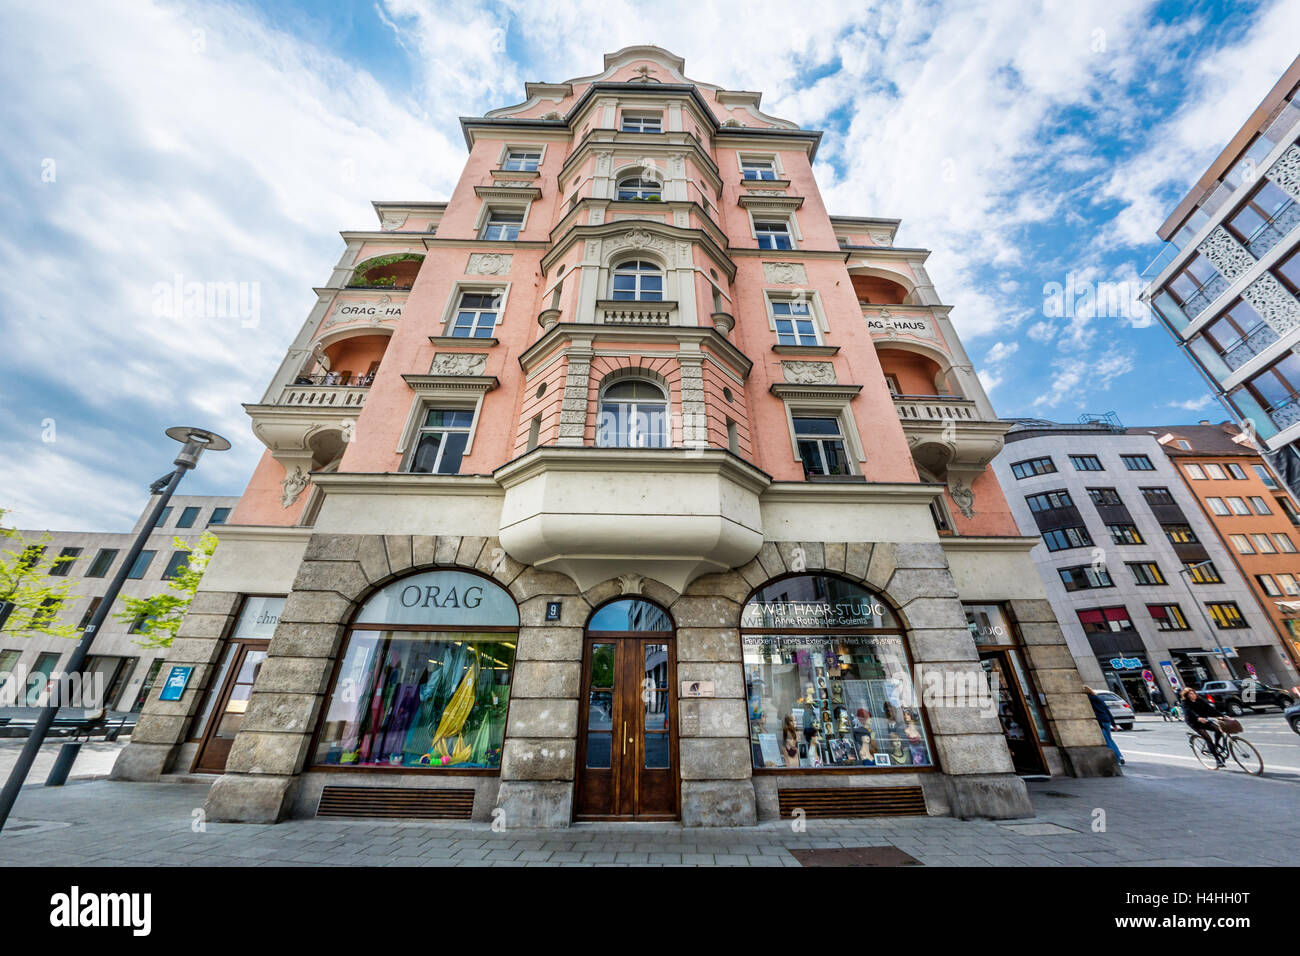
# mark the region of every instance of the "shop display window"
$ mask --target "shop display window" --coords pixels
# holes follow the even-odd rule
[[[804,575],[777,581],[758,591],[742,612],[742,641],[753,766],[768,769],[865,768],[920,768],[933,766],[930,744],[913,684],[901,630],[893,613],[877,595],[847,581],[824,575]]]

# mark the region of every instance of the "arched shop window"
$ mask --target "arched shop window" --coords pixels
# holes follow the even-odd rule
[[[347,635],[321,725],[314,757],[317,766],[435,771],[442,768],[497,770],[500,764],[519,620],[516,604],[504,589],[482,576],[461,570],[439,570],[413,574],[390,583],[365,601]]]
[[[785,770],[848,767],[873,770],[932,767],[932,758],[920,702],[914,690],[901,625],[882,597],[856,584],[834,576],[809,574],[776,579],[754,593],[742,610],[741,629],[753,767]]]

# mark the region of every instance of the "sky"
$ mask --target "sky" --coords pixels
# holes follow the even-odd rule
[[[184,493],[239,494],[261,453],[240,403],[257,403],[344,248],[338,230],[375,228],[371,199],[443,201],[467,155],[457,117],[523,101],[525,81],[557,81],[599,72],[604,52],[650,42],[684,57],[690,78],[764,94],[763,110],[825,133],[815,168],[828,206],[835,214],[901,218],[897,244],[932,249],[927,267],[1000,415],[1074,421],[1080,414],[1114,411],[1128,426],[1227,417],[1164,330],[1137,306],[1098,316],[1081,295],[1108,282],[1125,303],[1136,299],[1144,269],[1161,250],[1154,231],[1300,51],[1300,0],[1164,3],[1130,0],[802,3],[594,0],[239,2],[61,2],[0,5],[0,282],[0,456],[5,523],[24,528],[126,530],[144,506],[149,483],[169,470],[176,446],[161,431],[176,423],[208,427],[232,439],[231,451],[209,454],[181,486]],[[191,282],[235,291],[227,309],[187,310],[172,290]]]

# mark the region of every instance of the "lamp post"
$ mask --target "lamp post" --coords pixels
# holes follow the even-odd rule
[[[176,469],[151,484],[151,493],[159,497],[86,627],[64,671],[67,675],[79,673],[95,637],[108,615],[128,575],[185,472],[195,467],[204,450],[222,451],[231,448],[229,441],[217,434],[200,428],[178,426],[166,429],[166,435],[184,446],[173,462]],[[0,795],[0,831],[3,827],[60,707],[57,701],[42,708],[34,726]]]
[[[1207,629],[1207,635],[1211,641],[1213,648],[1213,639],[1214,630],[1209,618],[1201,604],[1197,602],[1190,586],[1190,579],[1192,572],[1208,565],[1213,565],[1212,560],[1207,559],[1179,570],[1179,576],[1188,575],[1183,580],[1191,602],[1196,606]],[[1231,678],[1236,679],[1239,678],[1226,653],[1221,650],[1220,655]]]

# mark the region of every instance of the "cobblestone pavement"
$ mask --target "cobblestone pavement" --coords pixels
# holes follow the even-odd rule
[[[947,818],[892,818],[857,821],[808,820],[805,832],[796,832],[788,820],[747,828],[700,830],[653,824],[585,824],[562,830],[492,832],[486,824],[296,819],[275,826],[208,824],[204,833],[193,830],[207,787],[202,783],[123,784],[102,780],[71,783],[63,788],[26,787],[9,826],[0,836],[0,866],[49,865],[189,865],[212,866],[317,865],[553,866],[558,865],[731,865],[798,866],[790,850],[893,845],[928,866],[1107,865],[1132,866],[1202,866],[1294,864],[1300,849],[1300,774],[1270,772],[1258,779],[1236,771],[1213,772],[1186,765],[1180,756],[1143,757],[1132,754],[1122,779],[1055,779],[1029,784],[1037,816],[1025,821],[963,821]],[[1159,733],[1179,734],[1171,725]]]

